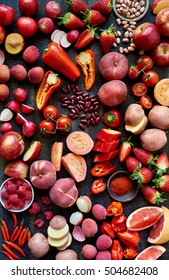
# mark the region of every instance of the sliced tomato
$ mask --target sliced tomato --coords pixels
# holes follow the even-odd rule
[[[106,142],[108,142],[119,139],[120,135],[121,137],[121,132],[117,130],[115,130],[108,128],[103,128],[96,134],[96,138]]]
[[[117,148],[116,150],[106,153],[101,153],[94,156],[93,161],[94,162],[102,162],[113,159],[118,153],[119,151]]]
[[[80,131],[74,131],[67,136],[66,141],[67,146],[69,149],[71,151],[76,154],[81,155],[85,155],[89,153],[92,149],[94,145],[94,143],[91,137],[87,133]]]
[[[51,149],[51,161],[54,165],[56,169],[56,171],[60,171],[61,165],[61,161],[63,150],[63,142],[54,142]]]
[[[110,161],[104,161],[106,162],[97,163],[91,170],[91,175],[95,177],[100,177],[105,176],[115,171],[116,170],[116,166],[112,165]]]
[[[96,141],[93,148],[93,151],[101,152],[106,153],[110,152],[114,150],[115,150],[118,145],[120,141],[120,139],[116,140],[110,142],[106,142],[99,140]]]
[[[145,95],[141,97],[140,100],[140,105],[143,107],[141,108],[147,109],[151,109],[153,107],[153,103],[151,98],[147,95]]]
[[[93,182],[89,193],[92,194],[96,194],[102,192],[106,189],[106,184],[103,180],[103,178],[99,178],[97,179]]]
[[[147,87],[144,83],[140,82],[136,83],[132,86],[132,93],[136,96],[142,96],[146,94],[147,92]]]

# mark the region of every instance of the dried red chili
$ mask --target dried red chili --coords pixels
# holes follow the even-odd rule
[[[113,201],[109,206],[108,204],[107,211],[107,215],[110,216],[118,216],[123,214],[123,207],[121,202],[119,202]]]
[[[115,194],[120,196],[121,195],[128,194],[126,193],[130,192],[133,187],[133,183],[131,179],[126,176],[120,176],[122,177],[118,177],[112,180],[111,184],[110,184],[112,192],[115,193]]]

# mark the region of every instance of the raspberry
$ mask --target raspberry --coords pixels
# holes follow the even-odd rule
[[[47,210],[49,211],[45,211],[44,214],[44,216],[46,220],[51,220],[53,217],[54,216],[53,211]]]
[[[45,205],[49,205],[51,203],[51,199],[47,196],[43,196],[42,195],[41,200]]]
[[[8,192],[7,191],[3,191],[1,194],[1,198],[5,200],[8,200],[9,196]]]
[[[8,201],[6,201],[5,204],[6,209],[10,209],[9,210],[13,208],[13,205]]]
[[[35,214],[35,215],[39,213],[41,209],[40,205],[36,202],[33,202],[30,209],[29,210],[30,215],[31,214]]]
[[[17,193],[19,197],[25,197],[26,190],[26,186],[22,185],[18,187]]]
[[[32,191],[28,190],[26,190],[25,195],[25,200],[27,201],[32,199]]]
[[[34,223],[34,225],[38,228],[42,228],[44,224],[44,221],[41,219],[37,219]]]
[[[11,195],[12,194],[16,194],[17,189],[17,185],[15,184],[9,184],[5,187],[7,192],[7,193]]]
[[[8,202],[15,206],[15,204],[16,206],[19,200],[18,195],[16,194],[11,194],[10,196],[9,194]]]
[[[24,208],[25,204],[25,203],[24,199],[20,198],[19,197],[18,202],[16,206],[17,208],[22,209]]]

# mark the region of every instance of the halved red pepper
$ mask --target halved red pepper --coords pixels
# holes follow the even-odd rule
[[[126,231],[120,232],[116,232],[117,237],[125,244],[129,246],[131,246],[135,247],[139,245],[140,239],[140,234],[136,231],[132,231],[128,229],[124,230]]]
[[[127,259],[134,259],[138,254],[138,252],[135,247],[131,246],[126,246],[126,247],[123,252],[124,257]]]
[[[80,66],[82,70],[84,77],[84,86],[86,90],[90,90],[93,85],[95,81],[95,57],[93,51],[90,49],[87,50],[82,52],[78,55],[76,57],[76,61]]]
[[[106,153],[110,152],[114,150],[115,150],[118,145],[120,141],[120,139],[116,140],[110,142],[106,142],[99,140],[96,141],[93,148],[93,151],[96,151]]]
[[[96,134],[96,138],[106,142],[108,142],[119,139],[120,135],[121,137],[121,132],[119,131],[108,128],[103,128]]]
[[[115,232],[124,231],[126,230],[126,224],[127,218],[123,213],[122,215],[116,216],[113,217],[111,223],[111,225]]]
[[[116,166],[112,165],[110,161],[104,161],[106,162],[102,162],[95,165],[91,170],[91,175],[96,177],[100,177],[105,176],[115,171],[116,170]]]
[[[102,234],[106,234],[109,235],[113,240],[115,236],[115,234],[113,228],[110,223],[105,221],[105,223],[104,221],[101,225],[101,228],[100,229]]]
[[[71,80],[74,81],[78,78],[80,77],[80,71],[79,69],[69,57],[65,51],[56,43],[54,42],[50,42],[52,43],[49,43],[47,48],[45,49],[43,54],[42,57],[43,62],[55,70],[61,73],[67,77]]]
[[[110,247],[111,259],[114,260],[122,260],[123,258],[123,249],[119,241],[120,240],[114,239],[112,242],[112,246]]]
[[[103,178],[99,178],[97,179],[93,182],[89,193],[92,194],[96,194],[102,192],[106,189],[106,184],[103,180]]]
[[[97,154],[95,155],[92,161],[95,162],[102,162],[113,159],[117,155],[119,150],[117,149],[115,150],[107,153],[103,153]]]
[[[123,208],[122,203],[117,201],[114,201],[110,203],[107,208],[107,215],[110,216],[119,216],[123,214]]]
[[[54,90],[61,86],[62,82],[62,80],[57,76],[59,75],[55,73],[51,70],[50,70],[46,72],[41,83],[36,95],[36,105],[39,110],[42,110],[45,106],[50,97]]]

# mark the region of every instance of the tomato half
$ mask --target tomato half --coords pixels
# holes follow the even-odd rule
[[[139,69],[140,70],[149,71],[151,68],[152,70],[153,65],[153,61],[151,57],[147,55],[142,55],[144,56],[139,57],[137,61],[137,65]]]
[[[49,134],[54,133],[55,129],[55,125],[53,121],[49,120],[42,120],[39,125],[40,131],[41,133],[45,134]]]
[[[153,107],[153,103],[151,98],[147,95],[143,95],[140,99],[140,106],[141,104],[142,108],[147,109],[151,109]]]
[[[119,111],[115,109],[111,110],[109,110],[109,111],[103,114],[102,118],[102,122],[109,127],[114,128],[118,127],[121,123],[122,119],[121,115]]]
[[[128,74],[127,72],[129,78],[134,79],[138,78],[138,77],[140,73],[140,71],[137,65],[131,65],[128,70]]]
[[[71,119],[67,116],[64,115],[60,116],[57,120],[57,128],[62,131],[69,131],[71,128],[72,124]]]
[[[43,111],[43,116],[47,119],[56,119],[58,116],[58,110],[55,106],[51,105],[49,105],[45,107]]]
[[[140,82],[136,83],[132,86],[132,93],[136,96],[142,96],[146,94],[147,92],[147,87],[144,83]]]
[[[147,87],[151,87],[156,85],[159,80],[159,76],[157,72],[151,70],[146,72],[145,72],[142,77],[142,81]]]

